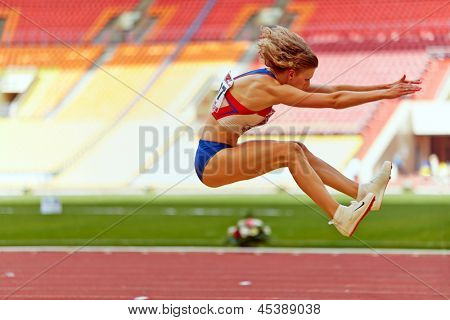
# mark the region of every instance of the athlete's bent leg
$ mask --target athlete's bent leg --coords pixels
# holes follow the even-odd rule
[[[210,159],[203,172],[203,182],[210,187],[218,187],[236,182],[253,178],[282,167],[288,167],[296,182],[303,191],[320,207],[332,218],[339,205],[330,195],[327,191],[322,181],[316,172],[310,164],[303,150],[297,143],[289,142],[267,141],[250,141],[231,148],[223,149]]]
[[[306,146],[302,143],[298,143],[303,150],[310,164],[314,169],[325,185],[329,186],[336,190],[341,192],[355,199],[357,198],[359,184],[354,181],[349,179],[342,174],[337,170],[327,163],[310,152]]]

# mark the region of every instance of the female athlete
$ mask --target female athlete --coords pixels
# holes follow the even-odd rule
[[[359,184],[347,178],[328,164],[314,155],[301,143],[264,140],[260,141],[251,141],[238,144],[238,139],[247,129],[264,124],[273,113],[272,105],[282,104],[297,108],[326,108],[341,109],[383,99],[392,99],[418,91],[420,80],[408,81],[404,76],[398,81],[390,84],[369,86],[352,86],[348,85],[326,86],[309,85],[318,64],[318,59],[302,38],[284,27],[277,26],[272,28],[264,27],[258,44],[260,57],[264,60],[266,68],[251,71],[233,78],[229,73],[222,83],[212,107],[212,112],[202,130],[195,160],[195,166],[198,177],[206,186],[217,187],[253,178],[282,167],[287,167],[298,185],[329,217],[340,233],[349,237],[353,234],[359,223],[371,209],[376,210],[380,208],[385,189],[390,178],[391,162],[385,161],[380,172],[369,184]],[[326,190],[325,184],[357,200],[348,206],[339,205]]]

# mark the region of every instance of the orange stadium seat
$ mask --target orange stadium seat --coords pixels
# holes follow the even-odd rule
[[[85,68],[91,64],[100,54],[103,49],[103,47],[99,45],[83,46],[77,46],[70,48],[63,46],[58,46],[30,46],[0,47],[0,67],[22,66],[45,67],[83,68]]]
[[[157,45],[147,46],[124,44],[120,44],[114,55],[107,63],[107,65],[128,65],[151,64],[158,64],[162,62],[166,57],[174,52],[175,47],[173,44],[169,45]]]
[[[187,61],[193,62],[198,61],[217,61],[238,60],[241,56],[243,54],[243,50],[248,47],[248,42],[228,41],[223,42],[194,42],[185,47],[180,55],[177,60],[186,62]]]

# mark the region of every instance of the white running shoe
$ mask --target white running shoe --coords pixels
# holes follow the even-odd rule
[[[391,176],[392,163],[389,161],[385,161],[382,166],[380,170],[374,179],[373,179],[368,183],[364,184],[360,184],[356,201],[359,201],[366,196],[366,194],[370,192],[375,194],[376,199],[372,208],[373,211],[376,211],[380,209],[383,198],[386,188]]]
[[[373,193],[369,193],[360,201],[353,201],[348,207],[340,205],[337,210],[333,219],[328,223],[334,224],[338,231],[343,235],[347,237],[351,237],[362,220],[370,210],[375,200],[375,196]]]

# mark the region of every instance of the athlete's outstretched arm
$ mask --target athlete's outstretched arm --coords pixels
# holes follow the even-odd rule
[[[421,84],[421,79],[411,80],[406,80],[406,74],[401,79],[395,82],[386,84],[372,85],[363,85],[365,86],[357,85],[326,85],[314,84],[309,86],[305,91],[315,93],[331,93],[341,91],[356,91],[354,92],[370,91],[388,89],[399,83],[410,84]]]
[[[388,89],[387,84],[379,85],[355,86],[357,85],[328,85],[312,84],[306,89],[305,90],[306,92],[315,93],[332,93],[340,91],[356,91],[354,92],[371,91],[384,89]]]
[[[391,99],[417,92],[421,89],[418,85],[403,83],[398,83],[390,88],[370,91],[357,92],[351,91],[341,91],[330,93],[310,93],[296,88],[290,85],[270,85],[266,88],[266,92],[268,93],[273,104],[283,104],[295,107],[316,108],[328,108],[341,109],[384,99]]]

